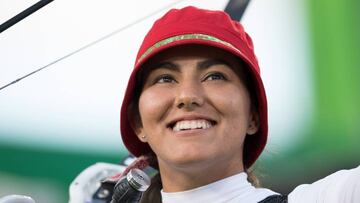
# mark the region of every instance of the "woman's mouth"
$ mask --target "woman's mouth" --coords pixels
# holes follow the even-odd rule
[[[197,129],[207,129],[213,127],[216,123],[216,122],[203,119],[199,119],[195,120],[184,120],[178,121],[174,123],[170,126],[174,132]]]

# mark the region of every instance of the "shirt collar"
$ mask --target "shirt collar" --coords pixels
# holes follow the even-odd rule
[[[177,192],[164,192],[162,189],[161,192],[163,203],[191,202],[213,202],[214,200],[229,199],[239,196],[239,194],[246,195],[255,189],[247,180],[247,175],[244,171],[240,173],[220,180],[209,184],[204,186],[185,191]]]

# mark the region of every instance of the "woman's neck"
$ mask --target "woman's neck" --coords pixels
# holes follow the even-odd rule
[[[165,165],[159,159],[160,174],[162,182],[164,192],[176,192],[189,190],[195,188],[206,185],[211,183],[225,178],[239,173],[244,171],[242,163],[230,163],[226,166],[217,164],[210,165],[198,164],[194,164],[190,166],[182,167],[177,166],[177,167]]]

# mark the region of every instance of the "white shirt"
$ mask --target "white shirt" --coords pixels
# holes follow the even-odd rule
[[[207,185],[186,191],[169,193],[162,191],[161,192],[163,203],[182,203],[186,202],[193,203],[237,203],[241,202],[252,203],[256,203],[276,193],[268,189],[254,187],[248,182],[246,173],[241,173]],[[342,170],[332,174],[311,184],[305,184],[297,186],[288,196],[288,203],[360,203],[360,165],[359,167],[349,170]]]
[[[288,203],[298,203],[302,202],[313,203],[360,203],[360,165],[359,167],[349,170],[342,170],[332,174],[311,184],[305,184],[297,186],[288,196]]]
[[[243,172],[236,175],[231,176],[221,180],[190,190],[180,192],[176,192],[168,193],[161,190],[162,200],[163,203],[187,203],[185,202],[194,203],[237,203],[241,202],[250,203],[256,203],[264,199],[269,196],[276,194],[278,194],[268,189],[260,188],[256,188],[250,184],[247,180],[247,174]]]

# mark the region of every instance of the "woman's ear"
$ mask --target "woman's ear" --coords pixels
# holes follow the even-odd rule
[[[147,142],[147,137],[142,127],[139,131],[140,133],[135,134],[138,136],[139,140],[145,143]]]
[[[252,135],[256,133],[257,132],[258,132],[260,125],[260,121],[259,114],[256,110],[252,110],[251,115],[250,113],[249,124],[247,130],[247,134],[250,135]]]
[[[134,119],[128,118],[131,119],[130,122],[132,128],[139,139],[139,140],[143,142],[147,142],[147,139],[146,134],[143,129],[141,122],[142,121],[140,121],[135,118],[136,119],[132,118]]]
[[[141,119],[139,114],[137,110],[135,110],[133,105],[129,105],[128,117],[131,127],[139,139],[139,140],[143,142],[147,142],[146,138],[146,134],[144,132],[142,125]]]

